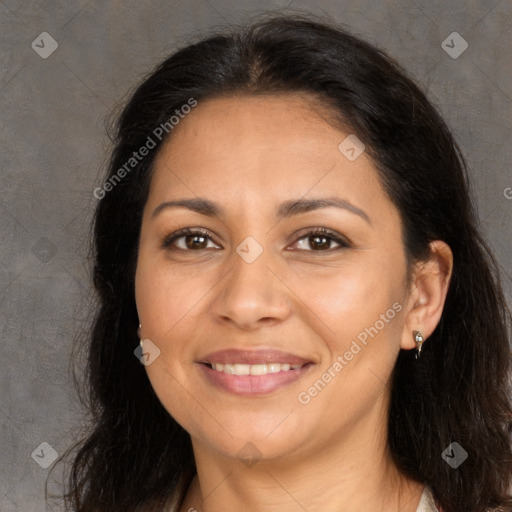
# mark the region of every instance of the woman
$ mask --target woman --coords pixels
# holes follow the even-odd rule
[[[231,511],[348,510],[479,512],[487,510],[512,511],[510,477],[512,472],[509,319],[492,257],[477,230],[462,157],[446,125],[416,85],[382,52],[337,28],[299,18],[277,17],[230,34],[215,36],[177,52],[159,66],[134,93],[119,120],[114,152],[106,182],[94,192],[98,200],[94,236],[95,258],[94,284],[101,300],[90,344],[88,367],[93,428],[75,457],[67,501],[70,511]]]

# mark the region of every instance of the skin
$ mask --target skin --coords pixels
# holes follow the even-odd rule
[[[415,512],[424,486],[401,475],[392,461],[387,444],[388,380],[400,349],[415,349],[412,330],[421,330],[426,340],[439,322],[451,274],[452,254],[446,243],[432,242],[430,260],[415,265],[409,282],[399,213],[383,191],[374,164],[364,151],[354,162],[347,159],[337,147],[351,132],[334,127],[309,96],[293,94],[285,96],[241,96],[203,101],[181,122],[158,155],[143,218],[136,276],[136,299],[143,339],[150,339],[162,352],[145,370],[163,406],[191,435],[197,469],[180,511],[236,511],[251,505],[250,511],[282,512],[303,510]],[[240,397],[214,387],[205,379],[197,364],[207,353],[228,348],[251,349],[274,348],[306,358],[314,363],[300,380],[265,396]],[[337,374],[307,405],[296,399],[326,372],[350,347],[353,340],[397,303],[401,309]],[[369,221],[348,210],[328,207],[278,220],[277,208],[283,201],[335,196],[343,199],[365,212]],[[214,201],[224,210],[220,216],[208,216],[183,208],[165,208],[153,216],[154,210],[165,201],[199,197]],[[182,238],[165,248],[161,241],[182,227],[202,228],[212,234],[199,249],[185,247],[194,237]],[[250,235],[264,250],[254,262],[248,263],[235,252],[238,245]],[[347,248],[329,240],[317,244],[307,234],[317,227],[329,228],[350,242]],[[236,454],[250,441],[262,458],[250,468]]]

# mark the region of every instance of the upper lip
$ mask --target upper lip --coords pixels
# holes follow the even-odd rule
[[[220,364],[247,364],[252,365],[259,364],[272,363],[296,365],[303,365],[311,361],[290,353],[277,350],[268,349],[268,350],[227,349],[211,353],[204,357],[199,362],[211,364],[215,363]]]

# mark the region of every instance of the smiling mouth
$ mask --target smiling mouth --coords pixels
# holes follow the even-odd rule
[[[293,364],[283,363],[285,364],[269,362],[271,363],[257,364],[223,363],[204,363],[210,368],[220,373],[224,373],[228,375],[234,375],[238,376],[253,375],[257,376],[291,371],[300,369],[311,363],[301,364]]]
[[[316,363],[307,358],[291,353],[266,347],[260,347],[257,349],[235,348],[220,350],[199,357],[196,363],[202,374],[210,384],[222,391],[239,396],[252,397],[269,395],[295,383],[311,371]]]

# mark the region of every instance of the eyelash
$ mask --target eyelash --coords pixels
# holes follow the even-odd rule
[[[311,228],[311,230],[300,236],[297,241],[317,236],[325,237],[338,244],[341,247],[332,248],[324,250],[305,250],[307,252],[332,252],[348,248],[351,246],[349,242],[343,239],[335,232],[323,227],[316,228]],[[161,246],[165,249],[170,250],[189,252],[196,252],[194,249],[171,248],[171,244],[178,239],[188,236],[203,236],[209,239],[215,243],[217,243],[208,231],[201,228],[184,228],[165,237]],[[207,250],[208,249],[199,249],[196,251]],[[305,249],[299,249],[301,252]]]

